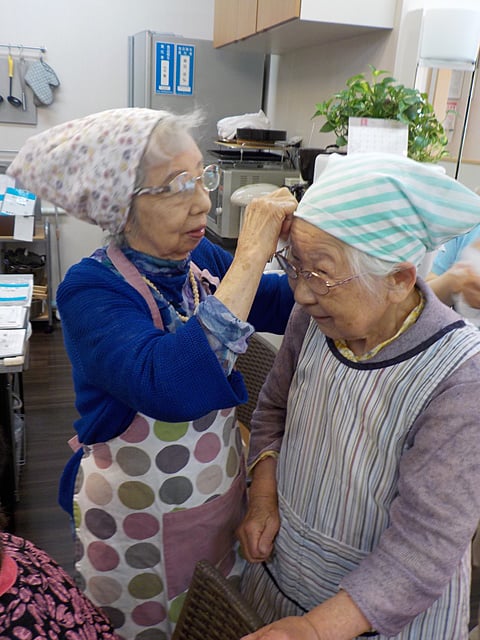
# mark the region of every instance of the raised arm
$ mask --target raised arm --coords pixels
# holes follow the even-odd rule
[[[255,199],[247,206],[243,225],[238,240],[237,247],[233,261],[228,271],[216,291],[215,296],[233,313],[241,320],[247,319],[261,278],[266,264],[275,251],[279,237],[288,234],[291,217],[297,206],[297,201],[287,188],[281,188],[265,197]]]

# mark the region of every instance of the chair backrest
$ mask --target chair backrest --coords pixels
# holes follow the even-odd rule
[[[277,348],[265,338],[255,332],[250,339],[248,348],[246,352],[238,357],[236,363],[236,368],[242,373],[248,393],[248,403],[237,406],[237,419],[248,429],[250,429],[251,416],[257,404],[258,395],[271,368],[277,352]]]
[[[171,640],[238,640],[243,636],[253,632],[265,624],[236,588],[214,567],[205,560],[197,563],[188,592]]]

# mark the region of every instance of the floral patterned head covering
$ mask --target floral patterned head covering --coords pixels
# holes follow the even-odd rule
[[[104,111],[58,125],[28,139],[7,170],[8,175],[16,178],[22,187],[62,208],[70,215],[101,227],[111,233],[118,233],[124,228],[129,211],[136,178],[136,173],[151,134],[156,125],[166,112],[142,108],[123,108]]]
[[[294,215],[310,223],[349,245],[367,254],[388,262],[410,262],[418,266],[427,252],[437,248],[449,239],[465,233],[480,223],[480,197],[462,184],[446,175],[442,167],[420,163],[399,155],[384,153],[358,153],[345,156],[335,155],[330,157],[326,168],[304,195]]]

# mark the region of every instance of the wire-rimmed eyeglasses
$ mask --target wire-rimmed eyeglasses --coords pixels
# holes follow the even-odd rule
[[[200,176],[194,176],[188,172],[183,172],[174,177],[168,184],[160,186],[140,187],[133,192],[133,196],[148,195],[158,195],[166,193],[172,195],[181,193],[187,195],[191,195],[195,190],[198,181],[204,189],[209,192],[213,191],[218,188],[220,181],[220,169],[218,165],[214,164],[210,164],[204,168]]]
[[[292,285],[298,282],[299,277],[304,278],[308,283],[311,290],[316,294],[322,296],[327,295],[330,289],[337,287],[358,278],[361,274],[352,275],[340,280],[332,282],[327,281],[322,275],[312,271],[304,270],[300,269],[286,257],[291,248],[287,246],[282,249],[274,254],[274,255],[283,271],[287,274],[288,278],[293,281]]]

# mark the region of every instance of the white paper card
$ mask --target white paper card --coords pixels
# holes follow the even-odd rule
[[[30,242],[32,241],[34,233],[34,225],[35,221],[34,216],[30,216],[16,215],[14,223],[13,238],[16,240]]]
[[[24,327],[27,313],[27,307],[18,305],[0,305],[0,329],[19,329]]]
[[[387,120],[371,118],[349,118],[348,139],[348,153],[382,152],[400,155],[407,156],[408,146],[408,126],[396,120]]]
[[[24,349],[26,334],[26,329],[7,329],[5,330],[0,330],[0,358],[12,357],[24,354]]]

